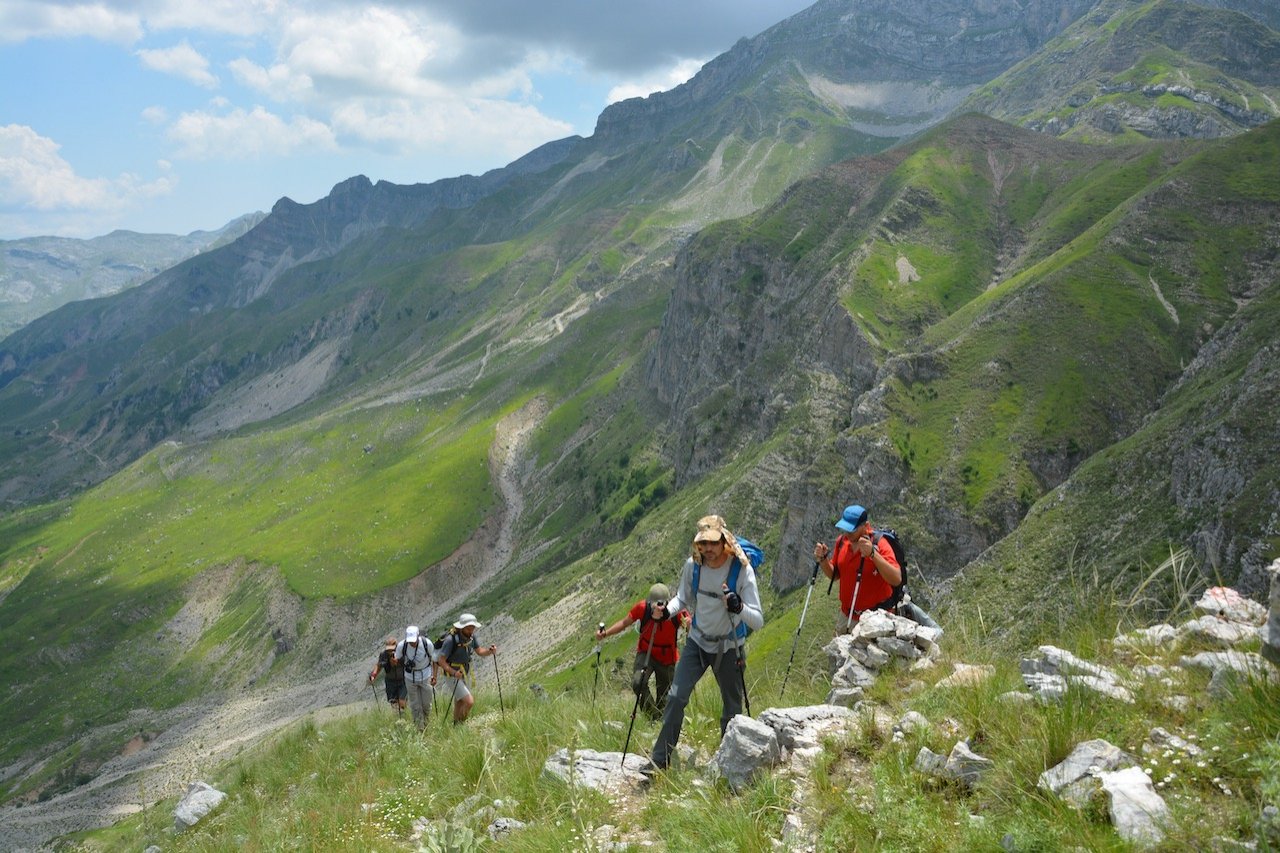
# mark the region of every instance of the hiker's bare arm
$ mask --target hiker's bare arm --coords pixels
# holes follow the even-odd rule
[[[830,550],[826,544],[822,542],[815,543],[813,554],[814,559],[818,561],[821,569],[828,578],[833,578],[834,574],[834,568],[830,558]]]
[[[888,560],[875,546],[867,536],[860,539],[858,544],[862,552],[872,563],[883,579],[892,586],[898,586],[902,581],[901,569]]]
[[[628,615],[619,620],[602,632],[597,632],[599,639],[608,636],[612,636],[617,634],[634,624],[635,620]]]

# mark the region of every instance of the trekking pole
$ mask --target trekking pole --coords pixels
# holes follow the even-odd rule
[[[736,646],[737,656],[737,665],[739,670],[744,702],[748,718],[752,716],[749,700],[749,696],[745,679],[745,660],[742,639],[739,635],[738,628],[739,620],[735,620],[734,614],[730,612],[729,617]],[[727,595],[729,591],[727,583],[722,585],[723,594]]]
[[[785,693],[785,688],[793,662],[798,642],[805,619],[813,589],[816,584],[816,580],[819,569],[819,562],[815,560],[813,566],[811,578],[802,613],[793,641],[790,657],[784,676],[779,697],[780,701]]]
[[[505,705],[503,699],[501,684],[499,667],[498,667],[496,646],[494,648],[492,655],[495,668],[495,675],[499,694],[500,704],[503,719],[505,720]]]
[[[636,690],[636,697],[625,742],[620,767],[625,768],[625,762],[640,700],[641,690]],[[656,638],[656,628],[649,640],[649,645],[646,651],[645,660],[640,675],[641,686],[643,685],[649,669],[652,651]],[[644,623],[642,620],[640,633],[643,638]],[[653,624],[651,619],[649,624]]]
[[[592,702],[592,709],[594,710],[601,662],[602,642],[598,640],[595,648],[596,658],[595,674],[593,679]],[[605,622],[598,622],[598,632],[603,633],[605,626]]]
[[[846,633],[850,633],[861,581],[863,568],[860,562],[855,581],[855,585],[847,616]]]

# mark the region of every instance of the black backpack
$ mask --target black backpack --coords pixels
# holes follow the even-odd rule
[[[885,539],[889,542],[901,573],[900,583],[892,588],[891,596],[884,602],[876,606],[876,609],[896,610],[907,591],[908,571],[905,550],[898,535],[893,528],[874,528],[872,538],[873,547],[877,546],[880,539]]]
[[[443,662],[453,663],[448,659],[455,651],[465,645],[465,641],[460,635],[460,631],[454,627],[450,627],[439,637],[436,643],[436,650]],[[449,638],[453,638],[453,647],[448,654],[444,654],[444,645]]]

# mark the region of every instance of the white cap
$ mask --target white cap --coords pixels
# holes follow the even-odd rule
[[[406,628],[405,642],[409,644],[413,644],[418,640],[419,634],[419,628],[415,625],[411,625]]]

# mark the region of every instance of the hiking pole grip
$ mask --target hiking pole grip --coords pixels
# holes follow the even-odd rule
[[[597,639],[595,650],[596,654],[596,661],[592,692],[592,706],[594,710],[599,678],[599,674],[601,661],[600,662],[602,647],[601,641]],[[603,633],[606,624],[602,621],[597,626],[598,633]]]

